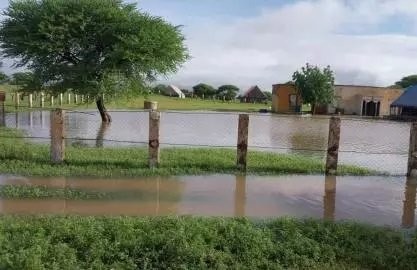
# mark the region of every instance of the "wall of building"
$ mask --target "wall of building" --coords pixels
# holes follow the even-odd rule
[[[277,85],[273,85],[272,96],[272,111],[278,113],[286,113],[293,112],[295,108],[290,108],[290,104],[289,99],[290,99],[290,95],[297,95],[297,92],[294,85],[290,84],[275,84]],[[301,99],[298,95],[297,100],[297,106],[301,106],[302,104]]]
[[[361,115],[362,111],[362,101],[365,99],[371,99],[381,102],[380,109],[380,116],[386,115],[390,115],[390,107],[391,103],[399,97],[403,93],[402,89],[365,86],[339,85],[335,85],[335,90],[336,108],[344,109],[344,114],[350,114]]]

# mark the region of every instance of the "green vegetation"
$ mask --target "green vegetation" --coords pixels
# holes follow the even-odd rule
[[[120,217],[116,218],[94,217],[31,217],[3,216],[0,220],[0,269],[170,269],[403,269],[414,269],[417,264],[417,237],[415,233],[409,242],[400,232],[390,229],[347,223],[336,223],[307,220],[280,219],[267,221],[252,221],[244,219],[175,217],[141,218]]]
[[[219,111],[231,111],[256,112],[262,109],[268,109],[272,104],[265,104],[241,103],[237,101],[209,100],[204,100],[197,98],[189,98],[181,99],[173,97],[169,97],[160,95],[149,95],[145,96],[119,97],[114,97],[105,102],[108,109],[116,109],[134,110],[143,109],[144,100],[148,100],[157,101],[160,110],[196,110]],[[59,106],[58,98],[55,98],[55,104],[51,108],[49,98],[45,98],[45,109],[60,107],[68,109],[77,110],[94,109],[96,106],[91,99],[88,104],[84,103],[75,105],[73,98],[70,105],[66,104],[68,96],[64,95],[64,102],[63,106]],[[6,91],[6,111],[12,112],[15,111],[15,105],[12,99],[12,95],[18,88],[18,86],[10,85],[0,85],[0,91]],[[28,105],[28,99],[25,95],[20,103],[22,107],[18,109],[21,111],[29,110]],[[39,107],[39,99],[33,101],[34,107]],[[39,108],[35,108],[34,110],[39,110]]]
[[[155,192],[148,190],[144,191],[140,190],[107,191],[83,190],[83,189],[64,187],[66,188],[61,188],[46,186],[9,185],[0,185],[0,198],[15,199],[23,198],[28,199],[54,199],[77,200],[120,200],[125,201],[136,200],[154,200],[158,195],[156,191]],[[172,197],[166,197],[170,195],[164,195],[164,199],[174,200],[178,199],[173,194]]]
[[[169,148],[161,150],[161,166],[156,169],[149,169],[147,160],[148,152],[147,148],[93,148],[67,147],[65,164],[55,165],[50,163],[49,146],[31,143],[15,137],[21,136],[20,131],[0,127],[0,173],[4,173],[31,176],[89,176],[112,177],[126,177],[160,175],[194,175],[222,173],[227,174],[233,174],[238,173],[235,163],[236,159],[236,151],[232,149],[192,148]],[[268,174],[272,175],[281,174],[318,174],[324,172],[324,165],[321,159],[288,154],[278,154],[262,152],[250,151],[248,155],[248,174]],[[363,168],[352,166],[339,166],[339,174],[361,175],[374,174],[376,173]]]
[[[334,81],[335,81],[333,72],[330,68],[330,66],[328,66],[322,70],[318,66],[313,66],[307,63],[306,66],[301,68],[301,71],[297,71],[294,73],[292,78],[297,89],[304,103],[311,104],[312,112],[314,115],[318,105],[324,105],[331,104],[334,99]]]
[[[417,76],[415,73],[414,75],[410,75],[402,78],[401,80],[396,82],[395,85],[396,86],[400,88],[406,88],[413,85],[417,85]]]
[[[184,42],[184,37],[179,26],[172,25],[160,17],[154,17],[138,9],[135,4],[128,4],[118,0],[12,0],[4,11],[0,30],[1,56],[15,59],[20,66],[24,66],[32,72],[36,82],[45,91],[57,94],[65,89],[80,94],[88,94],[95,100],[103,122],[110,122],[111,118],[106,112],[101,94],[111,95],[129,92],[139,93],[144,90],[144,85],[159,75],[167,75],[176,71],[189,57]]]

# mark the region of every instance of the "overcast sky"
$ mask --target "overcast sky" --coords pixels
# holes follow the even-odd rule
[[[417,0],[243,0],[138,0],[138,8],[153,15],[161,16],[176,25],[184,25],[183,32],[186,37],[186,43],[192,57],[177,73],[166,78],[167,82],[174,83],[181,87],[189,87],[203,81],[217,86],[226,83],[235,84],[244,89],[256,84],[269,91],[272,84],[285,82],[291,79],[291,74],[307,62],[322,66],[330,65],[336,74],[336,82],[342,84],[360,84],[382,86],[390,85],[404,76],[417,73]],[[0,8],[6,7],[8,1],[0,0]]]

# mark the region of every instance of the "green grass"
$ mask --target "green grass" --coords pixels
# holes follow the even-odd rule
[[[308,220],[281,219],[265,221],[252,221],[245,219],[176,217],[139,218],[119,217],[66,217],[50,216],[38,217],[2,216],[0,220],[0,269],[197,269],[404,269],[415,269],[417,262],[417,238],[415,233],[412,239],[406,239],[401,232],[385,228],[346,223],[336,223]]]
[[[157,191],[147,190],[146,191],[140,190],[107,191],[83,190],[84,189],[66,187],[62,188],[59,188],[47,186],[6,185],[0,185],[0,198],[15,199],[54,199],[77,200],[108,200],[131,201],[153,201],[158,195]],[[164,194],[164,199],[174,201],[178,200],[177,195],[173,194],[173,195]]]
[[[176,175],[228,174],[240,173],[236,168],[236,150],[232,149],[192,148],[170,148],[161,150],[161,165],[155,169],[149,169],[147,160],[148,152],[147,148],[91,148],[67,147],[65,163],[60,165],[53,165],[50,161],[49,147],[45,145],[34,144],[18,138],[3,138],[20,136],[21,132],[6,128],[0,128],[0,156],[0,173],[30,176],[81,176],[104,177],[130,177],[159,175],[163,176]],[[259,175],[302,174],[319,174],[324,173],[324,162],[320,159],[287,154],[280,154],[250,151],[248,155],[248,164],[247,173]],[[339,166],[339,175],[368,175],[377,173],[364,168],[352,166]]]
[[[251,112],[258,111],[261,109],[269,109],[271,103],[265,104],[241,103],[238,101],[232,102],[216,100],[204,100],[196,98],[190,99],[192,98],[181,99],[173,97],[169,97],[160,95],[150,95],[148,96],[126,97],[114,98],[106,101],[106,105],[107,109],[127,109],[132,110],[143,109],[144,99],[148,100],[157,101],[159,110],[199,110],[222,111],[236,111]],[[64,102],[63,106],[58,106],[59,100],[55,98],[54,108],[59,107],[70,109],[75,109],[79,110],[84,109],[96,109],[95,105],[92,101],[88,104],[67,104],[67,95],[64,95]],[[15,104],[12,100],[12,95],[16,90],[15,86],[7,85],[0,85],[0,91],[5,91],[7,94],[6,101],[6,111],[15,111]],[[24,97],[20,104],[22,107],[18,110],[28,110],[28,98]],[[50,99],[45,97],[45,109],[51,108],[50,103]],[[40,101],[33,100],[33,107],[40,107]],[[72,95],[72,103],[74,98]]]

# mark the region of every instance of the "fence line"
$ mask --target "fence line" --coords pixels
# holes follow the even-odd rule
[[[124,110],[120,111],[108,111],[111,112],[149,112],[149,135],[148,139],[139,140],[107,139],[101,138],[101,142],[110,142],[148,145],[149,167],[157,167],[160,162],[160,147],[165,145],[170,146],[195,146],[219,148],[234,148],[237,150],[236,155],[236,165],[238,169],[245,170],[247,162],[247,155],[248,147],[262,149],[277,149],[310,152],[325,153],[326,158],[325,169],[328,175],[336,173],[339,162],[339,153],[344,153],[376,155],[401,155],[401,164],[404,164],[405,170],[405,155],[408,155],[407,175],[417,176],[417,124],[413,124],[410,130],[410,142],[408,151],[386,151],[384,146],[380,141],[377,145],[381,151],[353,150],[343,149],[343,144],[340,140],[342,122],[351,120],[353,119],[340,117],[324,118],[322,120],[329,120],[329,130],[326,147],[320,148],[286,147],[262,145],[262,140],[257,143],[252,144],[248,143],[249,134],[249,124],[250,118],[254,117],[265,116],[262,114],[240,114],[237,127],[232,128],[238,139],[235,145],[226,140],[227,143],[222,144],[222,138],[213,144],[207,143],[203,140],[200,144],[187,143],[163,142],[160,138],[160,130],[161,112],[149,110]],[[61,146],[64,140],[74,140],[97,141],[97,138],[82,138],[65,135],[65,131],[60,128],[56,128],[56,120],[54,116],[59,110],[62,114],[63,122],[65,119],[65,113],[79,113],[94,116],[98,114],[81,111],[62,109],[56,109],[51,112],[51,130],[50,137],[34,136],[20,136],[17,138],[47,139],[51,140],[51,162],[63,162],[65,155],[65,147]],[[164,113],[169,114],[200,115],[207,115],[207,112],[183,112],[169,111]],[[14,105],[6,105],[0,103],[0,115],[0,126],[4,118],[1,108]],[[372,141],[365,137],[365,147],[372,146]],[[356,160],[363,162],[367,162],[366,157],[362,156]],[[212,114],[234,115],[237,116],[237,114],[217,112]],[[354,119],[354,121],[367,122],[371,122],[365,119]],[[92,122],[90,118],[86,118],[82,121]],[[407,128],[401,127],[404,139],[404,132]],[[350,141],[353,137],[356,133],[350,133]],[[363,128],[359,125],[354,124],[353,127],[358,128]],[[342,158],[352,158],[349,156],[343,155]],[[0,138],[10,138],[9,136],[0,136]],[[211,121],[217,122],[215,116]],[[321,121],[320,127],[326,123]],[[199,120],[199,126],[204,123]],[[152,119],[152,115],[159,116]],[[153,120],[158,121],[152,125]],[[230,132],[232,129],[225,127]],[[402,149],[397,147],[392,150]],[[65,123],[62,122],[62,129]],[[141,132],[142,136],[143,128]]]

